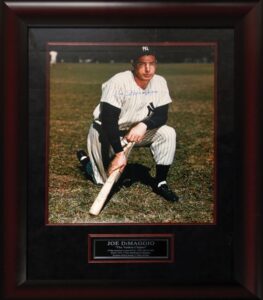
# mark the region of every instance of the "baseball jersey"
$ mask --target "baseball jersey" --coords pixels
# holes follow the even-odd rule
[[[155,74],[144,90],[136,84],[132,71],[124,71],[113,76],[109,80],[102,84],[102,94],[100,102],[105,102],[121,110],[118,122],[119,128],[121,130],[129,129],[134,124],[140,122],[150,116],[156,107],[162,106],[172,102],[167,85],[166,80],[161,76]],[[100,103],[95,109],[93,113],[94,119],[95,121],[100,122]]]

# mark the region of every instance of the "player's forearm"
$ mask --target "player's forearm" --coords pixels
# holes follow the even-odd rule
[[[101,112],[100,117],[102,124],[102,126],[103,130],[107,137],[115,153],[119,153],[119,152],[123,151],[123,148],[120,141],[120,135],[118,125],[118,121],[120,113],[120,109],[111,105],[107,103],[103,102],[102,104],[101,102]]]
[[[168,116],[168,104],[155,108],[155,109],[152,115],[150,116],[146,119],[142,121],[145,125],[146,124],[148,130],[152,129],[157,128],[163,125],[167,122]]]

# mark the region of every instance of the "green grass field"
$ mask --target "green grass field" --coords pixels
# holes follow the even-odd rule
[[[137,180],[129,187],[120,186],[115,191],[99,216],[95,217],[89,215],[88,211],[100,189],[87,180],[81,171],[76,156],[76,149],[86,149],[86,138],[89,127],[92,121],[92,112],[100,100],[101,90],[101,84],[114,74],[130,68],[130,64],[115,64],[58,64],[51,67],[50,76],[50,122],[49,185],[49,223],[55,224],[62,223],[208,223],[214,222],[214,100],[214,64],[159,64],[157,73],[164,76],[167,81],[173,102],[170,106],[168,124],[176,129],[177,135],[177,148],[175,160],[170,170],[168,179],[169,185],[179,196],[181,201],[177,203],[170,203],[153,193],[151,188],[147,183],[155,174],[155,166],[148,148],[133,149],[129,161],[129,165],[127,169],[137,174]],[[148,179],[143,182],[142,178]]]

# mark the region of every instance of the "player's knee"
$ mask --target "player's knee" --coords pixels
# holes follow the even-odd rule
[[[174,139],[176,139],[176,132],[174,128],[170,127],[168,127],[169,129],[169,136],[173,138]]]
[[[176,133],[175,129],[169,126],[165,125],[160,128],[160,133],[165,140],[176,140]]]

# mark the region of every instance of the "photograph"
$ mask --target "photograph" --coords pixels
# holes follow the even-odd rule
[[[131,223],[152,224],[214,224],[216,220],[215,177],[215,134],[217,51],[217,44],[213,42],[158,42],[107,43],[99,42],[54,42],[47,43],[48,93],[49,120],[48,145],[48,179],[47,224]]]

